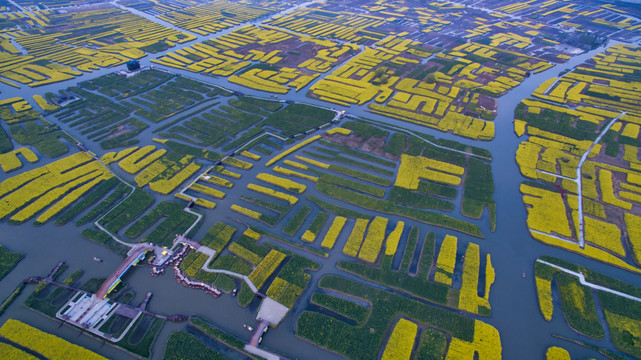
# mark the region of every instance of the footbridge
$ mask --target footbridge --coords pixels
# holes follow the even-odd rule
[[[142,244],[130,250],[130,251],[128,256],[104,282],[96,294],[99,299],[104,299],[107,295],[120,281],[122,276],[133,266],[143,259],[145,255],[148,251],[153,251],[154,247],[148,244]]]

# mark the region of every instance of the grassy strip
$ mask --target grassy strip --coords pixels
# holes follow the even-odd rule
[[[125,257],[130,249],[126,246],[121,244],[113,240],[109,235],[102,231],[93,228],[89,228],[82,231],[82,236],[88,239],[97,243],[102,244],[108,248],[121,256]]]
[[[12,150],[13,149],[13,145],[4,128],[0,127],[0,154],[3,154]]]
[[[223,223],[218,222],[210,228],[200,241],[201,245],[208,247],[216,251],[216,255],[220,253],[227,245],[230,241],[237,229],[235,227],[227,225]]]
[[[630,332],[641,322],[641,305],[639,302],[610,293],[599,291],[598,294],[600,302],[602,306],[613,343],[618,349],[637,358],[641,358],[641,347],[639,347],[639,334],[635,332]]]
[[[97,217],[109,209],[118,201],[131,191],[129,187],[124,184],[120,184],[117,189],[108,196],[105,200],[101,202],[79,219],[76,221],[76,225],[79,226],[84,225],[92,221]]]
[[[434,234],[431,232],[425,240],[419,261],[419,267],[416,276],[408,274],[410,265],[415,253],[415,249],[418,238],[417,228],[413,228],[407,243],[399,271],[394,271],[391,267],[394,255],[385,255],[381,267],[367,265],[363,263],[342,261],[337,264],[339,268],[354,274],[360,277],[403,291],[432,302],[444,305],[448,305],[448,299],[449,287],[435,282],[428,281],[428,275],[430,271],[433,260],[434,244]]]
[[[278,111],[273,113],[265,119],[265,125],[279,129],[284,136],[291,136],[325,124],[332,120],[336,114],[333,111],[310,105],[294,103],[288,105],[284,108]]]
[[[150,211],[138,220],[125,231],[124,235],[132,239],[136,238],[149,229],[162,219],[161,223],[155,227],[143,241],[148,241],[164,245],[169,245],[175,234],[185,232],[197,218],[194,214],[188,213],[183,210],[184,206],[180,203],[169,201],[165,201],[160,203]]]
[[[27,284],[23,283],[19,284],[14,290],[0,305],[0,317],[8,307],[12,304],[16,297],[18,297]]]
[[[70,207],[59,216],[55,221],[55,225],[62,225],[67,223],[80,213],[94,204],[108,192],[112,190],[120,181],[114,177],[103,182],[93,189],[79,201],[71,207]]]
[[[312,209],[308,206],[303,206],[283,229],[283,232],[288,235],[292,236],[298,231],[302,224],[308,216]]]
[[[0,245],[0,280],[4,278],[24,257],[22,254],[10,251],[4,247]]]
[[[338,216],[349,218],[360,218],[367,219],[371,218],[371,216],[363,214],[359,212],[344,208],[329,202],[320,199],[310,195],[308,195],[307,198],[314,203],[320,207],[324,210],[332,213]]]
[[[339,165],[331,164],[329,170],[353,177],[359,179],[379,185],[383,186],[387,186],[391,184],[391,180],[383,178],[363,172]]]
[[[569,325],[576,331],[596,339],[602,339],[604,336],[604,332],[596,312],[594,300],[590,289],[581,285],[576,277],[560,272],[556,274],[556,279],[559,289],[561,309]]]
[[[481,217],[484,207],[487,206],[490,214],[491,230],[494,231],[496,219],[494,193],[494,186],[491,165],[478,159],[470,158],[464,182],[464,190],[462,204],[462,214],[469,217],[477,219]]]
[[[328,213],[324,212],[319,212],[315,217],[312,223],[308,229],[311,232],[317,236],[320,232],[327,221],[328,217],[329,217]]]
[[[400,156],[404,151],[406,147],[407,139],[407,135],[400,133],[394,133],[389,140],[385,145],[383,149],[386,152],[395,156]]]
[[[180,360],[184,359],[203,360],[224,360],[229,358],[227,357],[204,344],[191,334],[183,331],[177,331],[172,333],[168,340],[163,357],[163,360]]]
[[[267,232],[255,227],[250,227],[250,229],[258,233],[262,236],[265,236],[270,238],[287,244],[291,246],[311,253],[320,256],[324,257],[328,257],[328,254],[326,252],[309,247],[296,242],[291,241],[275,235]],[[285,267],[292,261],[291,259]],[[284,269],[281,272],[282,275],[282,272]],[[285,252],[287,251],[282,251]]]
[[[338,185],[357,191],[361,192],[381,198],[385,195],[385,190],[371,185],[365,184],[351,180],[338,176],[326,173],[319,172],[319,180],[329,184]]]
[[[348,155],[356,157],[391,168],[396,168],[396,163],[367,153],[356,150],[344,145],[334,142],[323,139],[319,142],[324,145],[338,149],[342,152]]]
[[[222,159],[222,155],[220,154],[206,149],[198,148],[177,142],[172,140],[168,140],[165,144],[171,150],[182,154],[189,155],[199,158],[215,161]]]
[[[421,333],[417,353],[418,358],[424,360],[441,360],[444,358],[447,351],[448,343],[448,339],[445,333],[436,329],[426,328]]]
[[[417,191],[427,194],[431,195],[445,198],[450,199],[456,199],[458,191],[457,188],[446,185],[438,184],[430,182],[423,180],[419,180]]]
[[[369,309],[350,301],[332,296],[328,294],[316,293],[311,298],[310,302],[343,315],[353,320],[359,324],[363,324],[369,314]]]
[[[243,195],[241,195],[241,199],[255,204],[262,207],[278,212],[281,216],[287,213],[291,208],[291,206],[285,206],[276,204],[272,202]]]
[[[478,226],[446,215],[429,211],[403,207],[397,205],[391,201],[377,199],[348,190],[326,184],[318,181],[317,186],[318,191],[334,198],[343,201],[368,209],[386,213],[398,215],[426,223],[452,229],[478,237],[484,238]]]
[[[365,123],[352,121],[348,121],[341,124],[342,127],[348,129],[353,130],[357,135],[368,139],[372,137],[382,138],[386,138],[389,136],[389,132],[381,129],[378,127],[370,125]]]
[[[158,333],[164,324],[163,320],[157,318],[153,318],[151,323],[141,340],[134,343],[132,343],[132,336],[137,332],[137,327],[141,325],[148,315],[140,317],[137,322],[131,329],[124,339],[118,342],[118,346],[132,353],[148,359],[151,354],[151,347]]]
[[[355,166],[364,169],[379,173],[390,177],[395,175],[395,172],[372,165],[359,160],[352,159],[341,155],[335,151],[320,147],[313,147],[315,150],[326,153],[331,155],[323,155],[315,152],[309,151],[303,151],[303,153],[311,157],[330,162],[338,161],[351,166]]]
[[[353,326],[332,317],[315,312],[304,312],[298,319],[296,332],[297,336],[304,338],[320,346],[336,352],[350,359],[368,359],[375,358],[381,347],[390,322],[400,313],[414,320],[443,330],[464,341],[472,342],[474,335],[475,319],[465,317],[444,309],[425,305],[419,302],[334,275],[329,275],[322,278],[319,283],[319,287],[333,290],[363,299],[371,303],[372,313],[364,326]]]
[[[454,208],[454,204],[446,200],[430,196],[423,193],[414,191],[400,187],[394,186],[390,192],[388,200],[398,204],[425,209],[434,209],[446,211],[452,211]]]
[[[242,282],[242,285],[237,297],[238,304],[243,307],[245,307],[249,306],[255,295],[249,287],[245,282]]]
[[[127,224],[137,217],[153,204],[154,199],[151,195],[140,189],[136,189],[132,195],[121,203],[104,217],[101,220],[103,226],[105,226],[110,232],[115,233],[122,229]]]

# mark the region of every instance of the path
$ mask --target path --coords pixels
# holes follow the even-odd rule
[[[585,280],[585,276],[580,272],[576,272],[551,263],[545,261],[537,258],[537,262],[547,265],[563,272],[570,275],[577,277],[582,285],[589,287],[593,289],[617,295],[634,301],[641,302],[641,298],[636,297],[619,291],[613,290],[597,284],[591,283]]]
[[[618,119],[628,113],[624,110],[616,117],[606,126],[595,140],[583,155],[578,163],[576,177],[575,181],[577,185],[578,209],[579,233],[579,245],[582,249],[584,246],[584,233],[583,210],[582,201],[583,203],[582,188],[582,179],[581,172],[583,163],[591,152],[594,147],[609,130]]]
[[[553,176],[575,182],[577,185],[578,211],[579,231],[577,235],[578,239],[578,245],[583,249],[585,244],[584,235],[583,207],[582,205],[583,201],[582,186],[582,168],[583,164],[595,146],[599,143],[603,136],[607,133],[617,120],[618,120],[628,112],[624,111],[614,118],[606,125],[598,136],[584,153],[579,161],[576,170],[576,176],[573,178],[559,174],[537,169],[536,172]],[[574,243],[576,242],[566,239],[546,233],[530,229],[530,230],[547,236],[551,236],[557,239],[568,242]]]
[[[17,8],[19,12],[24,12],[27,11],[13,0],[8,0],[9,3]]]
[[[248,277],[248,276],[237,273],[231,271],[219,269],[211,269],[206,266],[209,262],[208,260],[201,268],[202,271],[213,273],[221,273],[230,276],[242,279],[250,288],[254,294],[258,294],[258,290]]]
[[[476,157],[486,161],[492,161],[492,159],[479,155],[452,148],[442,145],[437,144],[431,141],[420,136],[414,132],[405,128],[399,127],[381,122],[367,118],[363,117],[357,117],[360,121],[373,123],[379,126],[390,128],[397,131],[416,137],[425,142],[435,147],[446,150],[451,151],[462,154],[468,156]],[[351,117],[349,114],[347,117]]]

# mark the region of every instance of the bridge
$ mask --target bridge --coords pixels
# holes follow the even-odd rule
[[[249,345],[256,347],[258,346],[260,338],[261,338],[263,334],[266,330],[270,323],[266,320],[262,320],[259,324],[259,325],[255,331],[250,341]]]
[[[138,263],[142,259],[143,259],[146,252],[150,250],[154,251],[154,247],[146,244],[137,247],[131,250],[128,256],[105,281],[100,288],[96,294],[99,299],[104,299],[111,290],[119,283],[122,276],[132,266]]]

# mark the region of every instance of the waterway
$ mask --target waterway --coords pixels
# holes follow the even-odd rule
[[[514,134],[512,121],[515,106],[543,81],[577,65],[605,49],[601,48],[573,58],[566,63],[530,77],[508,94],[498,99],[498,113],[495,139],[488,142],[477,142],[369,113],[364,106],[346,108],[305,97],[305,91],[288,94],[287,99],[348,111],[352,115],[365,117],[413,130],[490,150],[494,158],[492,165],[496,189],[497,215],[497,230],[491,234],[486,213],[480,223],[486,239],[478,239],[462,234],[456,234],[462,244],[472,241],[480,244],[483,253],[490,252],[497,275],[491,294],[492,316],[483,320],[495,326],[501,333],[504,359],[543,358],[546,347],[556,345],[569,349],[575,358],[590,357],[601,358],[594,351],[554,338],[551,333],[586,341],[602,347],[613,349],[609,339],[597,341],[583,337],[568,328],[558,306],[551,322],[545,322],[539,312],[533,274],[534,260],[543,255],[550,255],[580,264],[641,287],[641,277],[537,242],[529,235],[525,222],[526,213],[518,188],[523,179],[513,157],[521,139]],[[0,225],[0,245],[24,254],[25,258],[2,282],[0,298],[4,298],[24,279],[33,275],[45,275],[62,259],[70,265],[69,273],[79,268],[85,271],[81,281],[93,277],[107,277],[123,260],[101,246],[80,238],[83,227],[46,225],[39,227],[28,225],[15,226],[4,223]],[[161,277],[151,277],[147,268],[136,268],[125,276],[124,280],[137,294],[134,303],[140,302],[148,290],[154,293],[148,310],[168,315],[177,313],[202,315],[223,329],[248,341],[251,334],[242,328],[242,324],[255,324],[256,300],[247,310],[237,306],[235,298],[225,295],[215,299],[201,291],[185,288],[176,282],[171,271]],[[323,265],[318,272],[313,272],[311,283],[287,318],[264,338],[263,346],[291,358],[320,359],[336,359],[341,358],[294,336],[296,319],[304,310],[309,298],[317,289],[317,282],[323,275],[341,273],[336,267],[336,262],[348,259],[340,252],[347,238],[344,233],[326,259],[277,243],[289,250],[304,254]],[[114,359],[127,359],[132,357],[89,336],[79,336],[80,330],[67,326],[58,329],[58,322],[37,314],[21,305],[33,287],[29,287],[0,318],[0,323],[15,317]],[[101,69],[68,82],[35,88],[14,89],[0,84],[3,97],[20,95],[29,100],[35,94],[60,90],[84,80],[110,73],[115,69]],[[221,221],[234,225],[233,214],[223,212],[232,203],[239,203],[241,191],[237,191],[219,202],[216,217],[206,216],[194,238],[200,239],[213,223]],[[174,69],[170,71],[248,94],[262,96],[266,94],[230,83],[226,80]],[[153,359],[161,358],[167,339],[173,331],[187,328],[183,323],[166,323],[153,347]],[[235,188],[243,190],[262,166],[256,166],[236,182]],[[439,241],[450,231],[405,220],[410,225],[419,225],[422,234],[435,230]],[[152,135],[149,128],[139,137],[144,144],[150,143]],[[292,213],[273,230],[278,234]],[[179,46],[187,46],[212,36],[207,36]],[[104,259],[103,263],[93,262],[93,255]],[[316,195],[315,187],[309,187],[308,194]],[[390,215],[390,220],[394,222],[402,218]],[[150,65],[148,57],[142,60],[143,65]],[[373,212],[351,207],[358,211],[369,214]],[[0,174],[0,181],[11,175]],[[27,165],[32,169],[41,164]],[[101,152],[97,147],[90,150]]]

